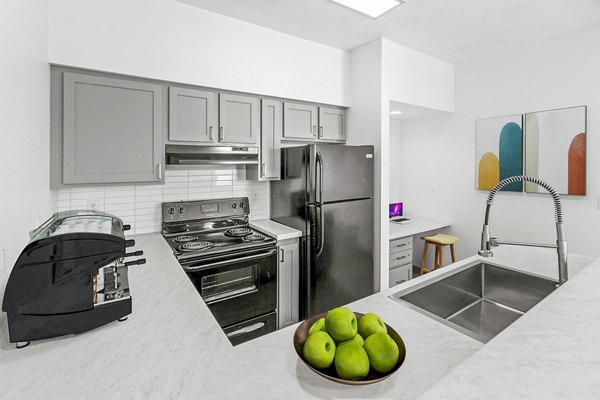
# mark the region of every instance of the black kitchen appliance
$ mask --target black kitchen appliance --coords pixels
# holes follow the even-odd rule
[[[81,211],[68,211],[55,214],[41,226],[29,234],[31,239],[18,258],[8,280],[1,308],[7,315],[10,342],[17,343],[17,348],[25,347],[31,341],[85,332],[113,321],[126,319],[132,310],[127,271],[129,265],[146,263],[144,258],[126,262],[123,258],[143,255],[142,251],[126,253],[126,248],[134,246],[135,242],[124,238],[124,231],[130,229],[117,217],[105,213]]]
[[[248,197],[226,199],[163,203],[162,210],[162,233],[181,265],[233,345],[238,344],[277,330],[277,255],[276,240],[263,233],[254,230],[249,227],[249,215],[250,211]]]
[[[301,242],[300,310],[302,319],[354,301],[374,293],[376,273],[373,260],[374,238],[374,146],[356,146],[336,144],[311,144],[282,149],[281,168],[281,180],[271,182],[271,219],[304,232]]]

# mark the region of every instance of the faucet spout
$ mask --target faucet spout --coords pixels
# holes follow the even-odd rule
[[[534,183],[544,188],[552,196],[554,203],[557,238],[556,246],[551,247],[556,247],[558,255],[558,269],[559,285],[564,284],[568,279],[568,264],[567,260],[568,256],[567,243],[564,231],[562,207],[560,197],[557,191],[545,182],[537,178],[528,176],[521,175],[507,178],[499,182],[489,193],[486,203],[485,220],[481,237],[481,248],[478,252],[479,255],[485,257],[493,257],[491,247],[496,246],[503,243],[490,236],[489,221],[489,217],[492,205],[496,194],[504,187],[515,182],[529,182]],[[515,243],[506,242],[503,244],[525,245],[537,247],[550,247],[546,245]]]

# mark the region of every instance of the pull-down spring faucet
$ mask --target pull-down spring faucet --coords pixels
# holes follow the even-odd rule
[[[489,193],[486,203],[485,221],[481,238],[481,249],[478,254],[484,257],[493,257],[492,247],[496,247],[500,244],[539,247],[556,248],[558,255],[558,267],[559,285],[563,284],[568,280],[567,249],[567,243],[564,232],[562,210],[561,202],[559,194],[548,184],[540,179],[528,176],[513,176],[500,181]],[[522,181],[534,183],[542,187],[549,192],[554,201],[555,219],[557,234],[557,240],[556,245],[500,241],[496,238],[490,237],[489,220],[489,216],[495,195],[504,187],[512,183]]]

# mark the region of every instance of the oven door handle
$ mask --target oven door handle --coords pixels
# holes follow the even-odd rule
[[[226,334],[227,338],[232,338],[245,334],[253,332],[259,329],[260,329],[266,325],[266,322],[259,322],[242,328],[232,332]]]
[[[248,261],[268,257],[277,254],[277,250],[276,248],[269,251],[254,255],[237,258],[235,258],[197,266],[189,266],[183,265],[184,270],[187,272],[193,272],[203,270],[209,268],[221,266],[231,264],[232,261],[238,262],[243,261]]]

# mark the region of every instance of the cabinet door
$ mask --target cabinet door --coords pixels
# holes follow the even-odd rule
[[[335,141],[346,141],[346,110],[322,107],[319,107],[319,139]]]
[[[390,287],[394,286],[412,279],[412,264],[404,264],[406,265],[400,266],[390,270],[389,275],[389,283]]]
[[[259,153],[260,172],[259,179],[271,180],[280,178],[280,155],[282,128],[282,103],[278,101],[266,100],[262,100],[261,109],[261,129]]]
[[[162,101],[162,86],[155,84],[74,73],[65,72],[63,79],[63,184],[72,184],[142,182],[160,182],[162,178],[163,150]]]
[[[258,99],[253,97],[225,94],[219,94],[219,118],[220,126],[219,141],[223,143],[244,144],[256,145],[258,140],[260,125],[259,121],[260,115]]]
[[[211,143],[215,140],[216,121],[215,104],[215,93],[191,89],[174,87],[169,87],[169,140],[174,141],[181,141]]]
[[[294,243],[281,245],[279,247],[278,294],[278,311],[279,329],[293,324],[299,321],[299,245],[297,239]]]
[[[283,137],[291,139],[308,139],[313,140],[317,139],[317,129],[318,107],[309,105],[299,104],[286,102],[284,105],[284,122]]]

